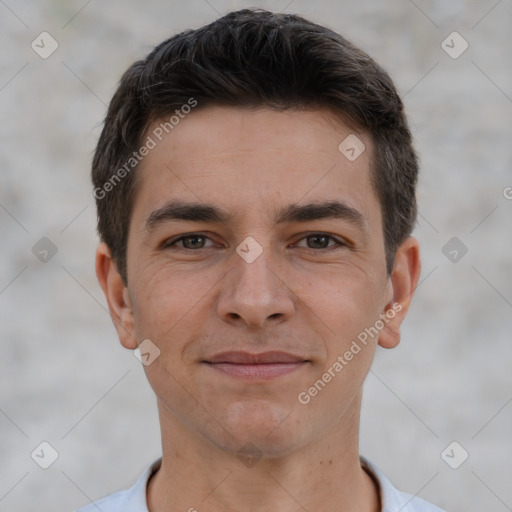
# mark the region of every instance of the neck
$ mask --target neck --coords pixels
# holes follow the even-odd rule
[[[192,432],[159,403],[159,409],[162,428],[162,442],[163,454],[161,466],[148,485],[147,498],[150,512],[161,512],[173,510],[216,512],[231,510],[243,510],[249,512],[272,510],[276,512],[302,512],[306,510],[342,510],[346,512],[378,512],[380,508],[378,491],[371,477],[361,468],[358,448],[359,404],[355,404],[354,414],[345,414],[336,431],[327,433],[314,443],[310,443],[281,456],[258,453],[252,458],[245,458],[222,449],[203,437]]]

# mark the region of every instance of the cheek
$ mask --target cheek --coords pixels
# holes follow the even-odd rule
[[[316,314],[320,322],[326,326],[326,335],[338,341],[334,344],[343,346],[347,341],[353,339],[362,330],[373,323],[378,317],[385,293],[385,284],[382,279],[349,265],[345,266],[339,266],[326,272],[297,281],[297,297]]]
[[[140,276],[134,289],[134,307],[135,327],[138,335],[162,341],[170,334],[175,341],[181,339],[178,333],[187,330],[187,326],[194,325],[201,325],[200,317],[209,287],[205,286],[205,276],[188,272],[184,273],[168,267],[163,267],[157,271],[152,273],[150,268]]]

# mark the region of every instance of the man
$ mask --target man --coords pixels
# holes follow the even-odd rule
[[[362,388],[377,346],[392,348],[399,344],[401,324],[407,312],[421,271],[418,242],[410,236],[416,217],[417,162],[401,101],[390,78],[372,59],[337,34],[297,16],[245,9],[229,14],[207,26],[171,37],[126,71],[111,102],[92,166],[101,242],[97,252],[96,271],[123,347],[137,349],[158,402],[164,455],[144,472],[135,486],[85,507],[84,511],[122,512],[207,511],[290,511],[399,512],[440,511],[433,505],[397,490],[375,466],[359,455],[358,438]]]

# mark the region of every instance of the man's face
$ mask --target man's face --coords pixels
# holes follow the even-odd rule
[[[138,189],[132,215],[127,252],[128,290],[137,342],[148,339],[160,349],[161,355],[145,368],[163,417],[225,450],[236,451],[249,442],[268,455],[283,454],[318,439],[359,412],[361,386],[371,364],[378,337],[371,338],[338,372],[332,367],[366,328],[373,327],[391,303],[392,292],[386,269],[380,204],[370,183],[371,141],[367,134],[356,134],[367,149],[352,162],[337,148],[353,131],[325,112],[311,112],[235,109],[212,107],[191,113],[148,153],[139,169]],[[307,392],[331,367],[332,379],[305,404],[298,400],[300,392]],[[306,206],[338,203],[338,207],[316,209]],[[135,340],[126,338],[122,344],[134,348]]]

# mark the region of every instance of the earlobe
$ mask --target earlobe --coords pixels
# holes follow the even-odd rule
[[[96,257],[96,274],[99,282],[107,301],[111,317],[121,343],[125,348],[134,350],[138,346],[134,327],[134,321],[132,307],[128,291],[124,284],[123,280],[117,269],[116,265],[111,256],[110,250],[105,243],[101,243],[97,248]]]
[[[418,241],[413,237],[408,237],[396,251],[395,259],[393,269],[388,283],[389,289],[386,304],[383,313],[385,316],[384,320],[385,326],[379,336],[378,344],[384,348],[394,348],[400,343],[400,328],[410,306],[419,279],[421,268],[419,245]]]

